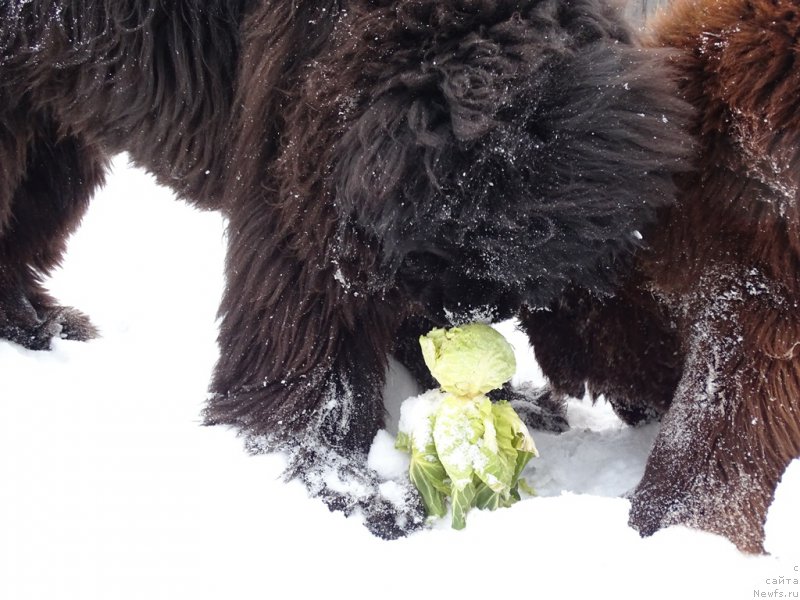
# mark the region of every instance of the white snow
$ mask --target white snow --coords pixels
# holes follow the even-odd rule
[[[789,465],[784,474],[779,488],[779,492],[770,508],[766,524],[766,547],[767,551],[777,556],[800,556],[800,516],[798,516],[798,500],[800,500],[800,460],[795,460]],[[795,567],[793,576],[800,579],[800,568]]]
[[[375,471],[384,480],[390,480],[399,479],[405,476],[408,471],[410,459],[408,454],[395,448],[395,438],[385,430],[381,430],[376,435],[369,452],[368,459],[368,466]]]
[[[446,395],[441,391],[434,389],[417,396],[410,397],[401,404],[400,415],[398,430],[409,435],[414,448],[422,454],[434,436],[431,418]],[[399,367],[395,362],[394,368]]]
[[[752,598],[779,588],[785,595],[800,592],[800,585],[767,583],[797,573],[800,562],[800,461],[789,468],[768,518],[767,546],[774,556],[745,557],[723,538],[675,526],[643,540],[627,526],[628,501],[620,497],[639,477],[656,428],[624,428],[605,407],[576,401],[570,405],[571,431],[559,437],[533,432],[542,457],[532,461],[530,481],[541,495],[496,512],[471,511],[465,531],[451,531],[447,519],[431,529],[391,543],[373,538],[356,519],[329,512],[319,500],[309,499],[302,484],[282,481],[282,456],[248,456],[232,430],[200,427],[199,416],[216,352],[215,312],[222,285],[223,225],[218,215],[199,213],[174,201],[148,177],[118,162],[107,187],[99,194],[50,287],[58,298],[91,314],[104,337],[86,344],[56,340],[53,353],[37,353],[0,341],[0,598],[10,600],[85,600],[337,597],[383,599],[416,597],[645,598]],[[390,431],[396,431],[398,401],[419,392],[398,366],[390,374]],[[512,339],[520,354],[520,379],[540,378],[521,335]],[[383,464],[385,476],[404,467],[379,450],[371,459]],[[392,439],[387,433],[379,443],[388,451]],[[399,491],[385,484],[386,496]]]

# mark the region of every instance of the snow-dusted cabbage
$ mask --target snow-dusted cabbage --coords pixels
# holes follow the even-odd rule
[[[512,377],[515,367],[513,351],[501,334],[482,323],[447,330],[437,329],[419,339],[426,363],[444,391],[415,412],[413,424],[404,415],[396,445],[411,455],[409,474],[411,480],[420,492],[429,515],[444,516],[447,508],[446,499],[451,498],[453,528],[464,528],[466,512],[473,507],[493,509],[502,506],[509,506],[519,499],[520,476],[525,464],[538,453],[525,425],[507,402],[492,403],[485,393],[501,386]]]
[[[435,329],[419,339],[424,361],[443,390],[457,396],[472,397],[499,388],[514,375],[516,367],[515,356],[511,347],[501,334],[485,324],[474,323],[446,330],[442,329]]]

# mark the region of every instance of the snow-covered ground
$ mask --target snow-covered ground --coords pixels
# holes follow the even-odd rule
[[[560,436],[533,432],[540,453],[527,477],[541,495],[493,513],[471,512],[465,531],[450,531],[448,522],[392,543],[374,538],[354,519],[330,512],[298,483],[281,481],[281,456],[247,456],[232,430],[200,427],[199,416],[216,351],[215,312],[222,286],[223,224],[218,215],[197,212],[176,201],[148,177],[120,161],[71,244],[63,272],[55,274],[50,288],[63,302],[88,312],[104,336],[87,344],[57,341],[51,353],[37,353],[0,341],[0,599],[75,600],[325,597],[394,598],[708,598],[800,597],[800,515],[800,462],[795,461],[784,478],[768,522],[769,557],[745,557],[723,538],[675,527],[644,540],[626,526],[628,503],[620,496],[637,483],[656,428],[624,428],[606,406],[575,401],[569,408],[573,430]],[[387,393],[395,415],[399,401],[418,391],[398,368],[390,373]],[[502,329],[519,349],[522,379],[541,379],[523,339],[508,323]]]

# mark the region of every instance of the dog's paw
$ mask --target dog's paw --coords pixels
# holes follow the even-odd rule
[[[426,519],[424,507],[419,493],[408,482],[404,483],[389,481],[378,484],[378,494],[361,502],[360,507],[365,521],[365,525],[373,535],[388,540],[398,539],[420,529],[425,525]]]
[[[86,341],[99,337],[99,330],[92,323],[88,316],[76,309],[69,307],[59,307],[49,311],[44,320],[41,327],[42,333],[50,338],[57,337],[63,339],[78,341]]]
[[[350,456],[332,449],[311,448],[307,446],[303,449],[291,451],[290,463],[286,473],[287,478],[298,478],[305,484],[312,496],[320,498],[331,511],[343,512],[346,516],[361,515],[368,530],[378,537],[389,540],[403,537],[425,526],[425,511],[420,495],[409,481],[380,481],[376,473],[366,466],[366,457],[356,453]]]
[[[91,322],[88,316],[73,308],[58,306],[36,311],[29,305],[28,311],[0,311],[0,324],[0,336],[32,350],[49,350],[52,345],[52,338],[58,338],[79,341],[85,341],[98,337],[99,333],[97,329]]]
[[[645,478],[630,495],[631,507],[629,515],[629,525],[643,537],[647,537],[664,528],[679,525],[705,531],[726,537],[742,552],[756,554],[764,553],[764,518],[771,492],[758,487],[748,476],[741,478],[729,472],[724,480],[719,473],[712,470],[698,473],[689,481],[676,482],[665,479],[653,481]],[[670,468],[665,468],[661,473],[668,473]]]
[[[631,507],[629,515],[629,525],[643,537],[648,537],[664,527],[677,522],[676,516],[681,506],[678,498],[673,494],[660,494],[656,491],[640,485],[629,496]]]
[[[699,514],[713,512],[714,504],[712,495],[699,494],[697,483],[704,478],[693,470],[690,465],[682,464],[678,461],[664,461],[651,454],[650,462],[644,476],[637,486],[626,495],[631,504],[629,515],[629,525],[643,537],[647,537],[664,528],[674,525],[682,525],[702,528],[695,517]],[[703,500],[708,501],[704,509],[697,510],[703,504]],[[687,477],[693,471],[695,477]]]
[[[549,386],[545,386],[537,388],[526,382],[518,386],[504,385],[502,389],[489,394],[494,399],[506,399],[530,429],[559,433],[565,432],[570,429],[566,413],[566,405],[562,397],[554,392]]]
[[[24,342],[19,342],[29,348],[36,350],[49,350],[52,346],[52,339],[57,338],[78,341],[86,341],[98,337],[99,332],[86,315],[72,307],[58,307],[47,310],[41,317],[40,321],[24,338]]]

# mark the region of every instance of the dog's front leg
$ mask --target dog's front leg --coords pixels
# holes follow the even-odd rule
[[[348,288],[330,268],[307,264],[285,247],[265,250],[263,240],[248,239],[247,231],[231,230],[227,279],[219,338],[220,354],[205,415],[207,424],[232,424],[246,436],[248,448],[253,452],[286,451],[291,458],[287,475],[302,480],[313,495],[321,497],[332,510],[362,513],[370,530],[382,537],[395,538],[423,524],[422,505],[410,484],[382,483],[367,466],[367,452],[385,416],[382,395],[388,352],[398,321],[398,310],[387,294],[375,298]]]
[[[763,552],[764,522],[778,482],[788,463],[800,453],[800,401],[797,394],[800,369],[798,342],[800,325],[793,302],[775,285],[753,273],[727,275],[710,270],[706,278],[685,299],[688,348],[683,374],[652,451],[643,478],[632,496],[630,523],[645,536],[672,524],[684,524],[727,536],[744,552]]]

